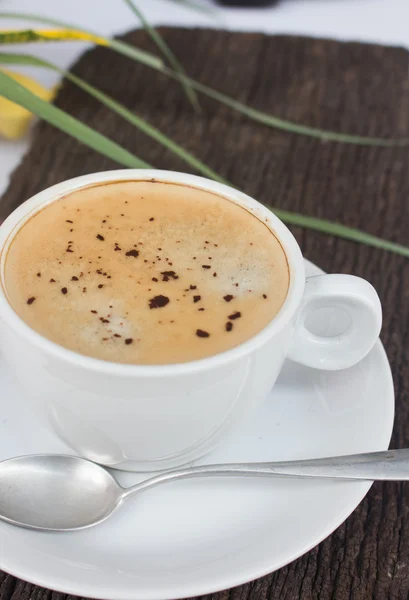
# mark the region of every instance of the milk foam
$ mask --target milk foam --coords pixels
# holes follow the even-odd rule
[[[288,291],[289,275],[286,256],[278,240],[264,224],[244,209],[225,199],[210,193],[185,186],[149,182],[121,182],[91,187],[74,193],[47,206],[24,225],[13,240],[6,261],[6,289],[12,307],[34,330],[60,345],[83,354],[110,361],[139,364],[164,364],[194,360],[227,350],[245,341],[263,329],[281,308]]]

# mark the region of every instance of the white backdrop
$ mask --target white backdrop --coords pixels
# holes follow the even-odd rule
[[[281,0],[278,6],[268,9],[220,9],[217,18],[182,8],[167,0],[135,0],[148,19],[156,25],[182,25],[188,27],[198,26],[271,33],[288,33],[348,40],[375,42],[392,45],[399,45],[409,48],[409,0]],[[37,13],[60,19],[76,25],[91,29],[104,35],[118,34],[135,27],[135,18],[122,0],[0,0],[0,11],[15,11]],[[87,46],[76,43],[49,44],[12,47],[16,51],[25,50],[46,58],[52,57],[52,61],[63,67],[68,67]],[[21,159],[29,144],[29,139],[17,142],[0,141],[0,196],[7,185],[11,172]],[[47,85],[55,83],[56,76],[46,70],[34,69],[30,72]],[[0,30],[15,26],[26,26],[27,22],[12,21],[0,19]]]

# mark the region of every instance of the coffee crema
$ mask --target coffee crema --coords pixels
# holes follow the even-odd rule
[[[287,295],[289,284],[289,271],[285,253],[279,241],[266,225],[245,209],[225,198],[209,192],[183,185],[150,181],[129,181],[95,185],[72,193],[46,206],[25,223],[14,237],[7,254],[5,268],[5,286],[8,299],[14,310],[32,329],[52,341],[70,350],[99,359],[120,363],[153,365],[181,363],[203,358],[231,349],[261,331],[278,313]]]

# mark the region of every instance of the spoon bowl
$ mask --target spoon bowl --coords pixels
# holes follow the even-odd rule
[[[123,490],[107,470],[94,463],[75,456],[55,455],[20,456],[0,463],[0,513],[2,519],[13,524],[34,529],[53,531],[79,529],[92,526],[106,519],[121,502]]]

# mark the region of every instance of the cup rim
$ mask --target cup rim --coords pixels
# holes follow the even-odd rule
[[[99,373],[123,376],[175,376],[203,371],[216,368],[248,355],[262,346],[279,332],[291,321],[301,302],[305,284],[305,269],[302,253],[293,235],[280,219],[269,209],[251,197],[231,187],[199,176],[177,172],[152,169],[123,169],[90,174],[70,179],[50,187],[38,193],[22,204],[0,225],[0,317],[21,337],[47,355],[51,355],[69,364]],[[32,329],[14,310],[8,300],[5,288],[4,275],[7,252],[13,238],[28,219],[48,205],[75,191],[98,184],[125,181],[148,181],[150,180],[189,186],[214,193],[243,207],[266,224],[282,245],[287,258],[289,273],[289,287],[285,301],[279,311],[261,331],[242,343],[226,351],[193,361],[160,365],[140,365],[117,363],[87,356],[68,349],[46,338]]]

